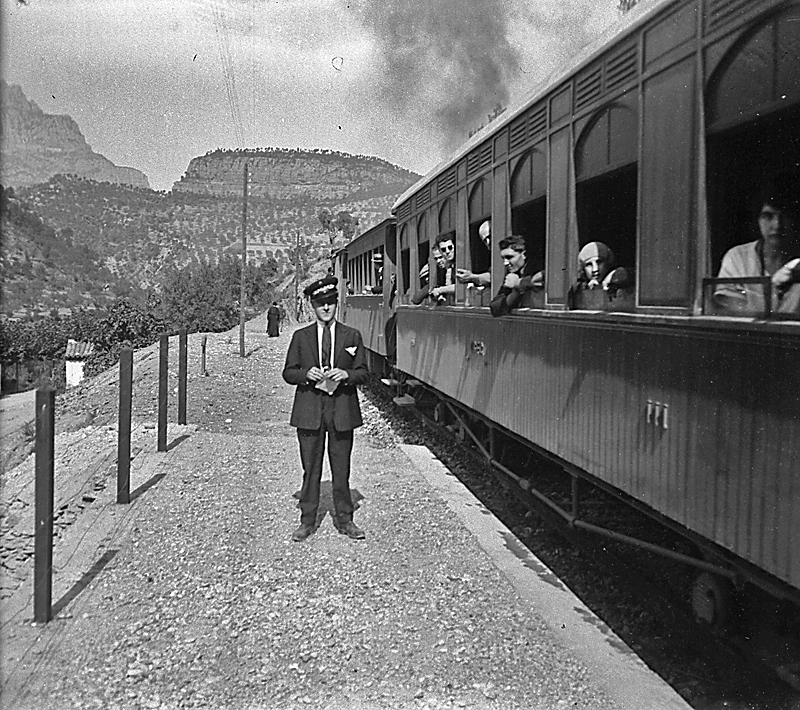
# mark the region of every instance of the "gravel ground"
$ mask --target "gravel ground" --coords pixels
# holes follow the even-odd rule
[[[397,448],[394,434],[373,405],[362,397],[367,424],[356,434],[352,483],[359,506],[354,519],[367,531],[367,541],[354,541],[336,533],[330,518],[330,487],[323,484],[322,520],[318,531],[302,545],[289,541],[300,516],[293,496],[301,484],[295,432],[287,423],[293,391],[279,375],[290,333],[273,340],[262,337],[263,322],[255,321],[247,338],[248,358],[239,359],[237,332],[209,337],[209,377],[198,375],[199,336],[190,337],[189,421],[198,429],[179,440],[161,469],[166,475],[137,499],[130,528],[115,557],[57,619],[41,628],[19,619],[4,624],[4,665],[12,675],[3,689],[3,706],[10,708],[459,708],[614,708],[587,672],[553,640],[541,619],[517,599],[511,586]],[[82,428],[109,426],[117,415],[115,373],[107,373],[59,402],[61,437]],[[133,421],[146,432],[155,420],[157,349],[136,353]],[[26,638],[33,645],[21,654],[14,650]]]
[[[393,406],[389,394],[376,389],[374,400],[384,413],[383,422],[406,442],[427,446],[476,497],[514,532],[520,541],[552,570],[655,671],[697,710],[800,710],[800,693],[784,684],[771,672],[754,666],[736,651],[725,647],[694,622],[689,604],[691,568],[640,552],[628,545],[616,546],[601,538],[586,536],[582,544],[571,541],[532,512],[513,485],[507,489],[480,458],[470,453],[453,436],[425,427],[410,410]],[[636,584],[638,572],[625,568],[609,569],[603,552],[608,546],[623,559],[630,558],[660,571],[649,583]]]

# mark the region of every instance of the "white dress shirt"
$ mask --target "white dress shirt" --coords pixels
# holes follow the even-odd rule
[[[325,365],[322,361],[322,349],[323,329],[327,326],[323,325],[318,319],[317,324],[318,355],[318,357],[321,366],[324,370]],[[333,362],[335,358],[335,319],[332,319],[330,323],[331,343],[331,366],[333,366]]]

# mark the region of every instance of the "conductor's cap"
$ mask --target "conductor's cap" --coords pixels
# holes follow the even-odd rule
[[[337,299],[337,293],[338,279],[334,276],[329,276],[310,283],[304,290],[304,294],[310,298],[313,303],[335,303]]]

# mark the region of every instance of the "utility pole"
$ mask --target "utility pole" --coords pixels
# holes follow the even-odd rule
[[[245,306],[246,290],[245,286],[247,257],[247,237],[246,233],[247,225],[247,207],[248,185],[248,165],[246,161],[244,167],[243,190],[242,225],[242,252],[241,267],[240,290],[240,319],[239,332],[240,354],[241,359],[245,357]]]
[[[299,229],[296,233],[295,265],[294,292],[295,316],[295,320],[299,322],[299,277],[300,255],[300,233]]]

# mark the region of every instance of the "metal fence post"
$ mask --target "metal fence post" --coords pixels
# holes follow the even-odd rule
[[[161,334],[160,339],[159,382],[158,411],[158,438],[157,451],[167,451],[167,413],[168,391],[168,361],[169,339],[167,334]]]
[[[132,349],[124,348],[121,352],[119,378],[119,407],[118,430],[117,481],[117,504],[128,504],[130,500],[130,463],[131,441],[132,368]]]
[[[201,342],[201,360],[200,373],[203,377],[208,375],[206,365],[207,339],[207,335],[203,334]]]
[[[188,357],[187,348],[187,329],[182,327],[179,331],[179,361],[178,378],[179,382],[178,391],[178,425],[185,425],[187,418],[186,410],[187,406],[187,361]]]
[[[34,622],[39,623],[47,623],[52,617],[52,581],[54,474],[54,439],[55,391],[52,387],[46,386],[38,389],[36,393],[35,489],[35,532],[34,565]]]

